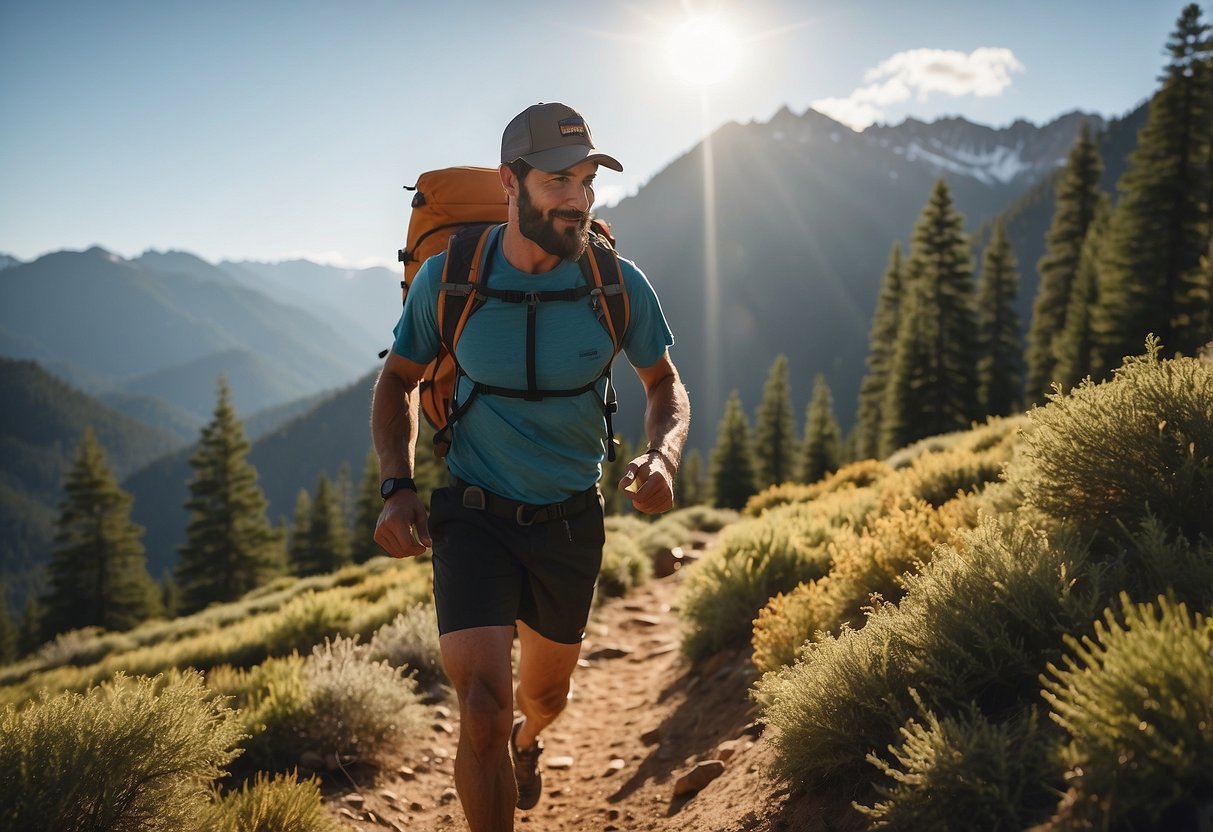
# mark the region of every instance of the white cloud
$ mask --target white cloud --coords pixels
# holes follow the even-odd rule
[[[971,95],[980,97],[999,96],[1012,82],[1011,74],[1025,71],[1024,66],[1009,49],[981,47],[968,54],[957,51],[933,49],[917,49],[896,53],[865,73],[865,86],[856,89],[848,97],[819,99],[811,104],[814,109],[857,130],[861,130],[878,120],[888,105],[909,100],[916,96],[918,101],[924,101],[933,93],[956,97]]]

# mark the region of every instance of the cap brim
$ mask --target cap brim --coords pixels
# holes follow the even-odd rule
[[[584,145],[566,145],[526,155],[521,158],[533,167],[546,172],[555,172],[565,170],[585,161],[592,161],[619,172],[623,172],[623,166],[615,158]]]

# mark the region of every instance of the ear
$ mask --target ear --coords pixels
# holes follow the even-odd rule
[[[517,178],[511,169],[507,165],[503,164],[499,166],[499,173],[504,192],[512,199],[516,199],[518,195],[518,188],[519,184]]]

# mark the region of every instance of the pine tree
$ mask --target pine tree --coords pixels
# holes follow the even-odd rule
[[[339,467],[337,477],[333,486],[337,503],[339,507],[343,526],[348,537],[352,532],[354,513],[354,494],[351,470],[348,462],[342,462]]]
[[[795,479],[799,451],[790,394],[788,363],[787,355],[779,355],[772,364],[764,388],[763,396],[756,414],[755,441],[756,483],[761,488]]]
[[[893,246],[881,285],[869,334],[869,352],[866,362],[868,370],[862,381],[859,395],[857,421],[853,431],[854,445],[851,455],[857,459],[873,458],[879,455],[883,401],[897,336],[902,290],[902,251],[899,243]]]
[[[1014,308],[1019,286],[1019,277],[1017,264],[1002,222],[998,221],[984,254],[982,270],[977,292],[977,317],[979,345],[978,378],[981,408],[987,415],[1006,416],[1022,409],[1024,376],[1019,320]]]
[[[42,622],[43,612],[41,605],[35,597],[31,595],[27,599],[20,623],[18,635],[18,651],[20,655],[25,656],[35,651],[43,642],[42,634],[43,628]]]
[[[64,485],[65,494],[56,530],[55,546],[47,568],[49,589],[43,597],[42,637],[47,639],[63,631],[96,625],[108,630],[124,630],[160,612],[156,586],[148,574],[142,541],[143,529],[129,519],[133,498],[120,488],[90,427],[85,432]]]
[[[329,573],[350,562],[349,536],[342,513],[338,493],[325,474],[321,473],[318,478],[304,545],[292,550],[291,564],[295,573],[302,576]],[[295,525],[300,525],[297,517]]]
[[[1032,403],[1042,403],[1056,376],[1055,342],[1066,325],[1069,299],[1079,264],[1084,240],[1102,196],[1100,181],[1103,170],[1102,160],[1088,125],[1084,122],[1079,137],[1071,150],[1056,189],[1056,205],[1051,225],[1047,235],[1045,253],[1037,265],[1040,280],[1029,327],[1027,351],[1027,400]]]
[[[832,394],[823,374],[818,374],[815,378],[812,396],[806,412],[806,426],[800,475],[800,481],[808,483],[815,482],[839,467],[841,459],[841,431],[834,413]]]
[[[718,428],[716,444],[711,452],[709,477],[714,503],[718,507],[741,509],[755,492],[755,465],[752,453],[749,424],[742,406],[739,392],[733,389],[726,402],[724,414]]]
[[[979,415],[977,380],[977,332],[974,304],[973,266],[961,216],[956,211],[946,182],[940,179],[915,226],[909,260],[904,271],[898,333],[882,406],[881,456],[923,437],[965,428]]]
[[[697,448],[689,451],[684,457],[675,481],[675,505],[685,507],[700,504],[707,501],[705,484],[703,477],[703,455]]]
[[[212,421],[203,428],[198,446],[190,460],[194,475],[189,485],[190,497],[184,505],[191,516],[176,575],[181,588],[183,611],[194,612],[212,603],[234,600],[283,571],[285,564],[282,538],[267,520],[267,501],[257,481],[257,471],[247,460],[250,444],[230,399],[230,392],[226,380],[220,379],[217,404]]]
[[[288,532],[286,548],[287,563],[291,573],[297,575],[307,574],[307,565],[313,560],[309,549],[311,542],[310,536],[312,520],[312,501],[309,492],[301,487],[297,494],[291,524]]]
[[[1102,241],[1107,229],[1109,210],[1107,197],[1103,195],[1088,229],[1071,292],[1063,330],[1059,338],[1055,340],[1055,379],[1064,391],[1072,389],[1091,373],[1092,353],[1091,313],[1098,304],[1098,266]]]
[[[1213,207],[1210,162],[1213,140],[1213,39],[1196,3],[1184,8],[1167,47],[1171,57],[1159,91],[1150,102],[1149,113],[1126,172],[1118,183],[1119,195],[1101,248],[1099,302],[1092,322],[1096,347],[1096,373],[1103,376],[1125,356],[1140,354],[1147,334],[1154,333],[1167,350],[1194,355],[1209,337],[1207,290],[1201,279],[1199,261],[1208,248]]]
[[[7,587],[0,582],[0,665],[8,664],[16,660],[18,656],[18,629],[10,614],[7,595]]]
[[[353,528],[351,536],[351,556],[354,563],[363,563],[374,557],[386,554],[374,539],[374,534],[383,505],[383,501],[380,495],[380,481],[377,455],[372,447],[366,458],[363,474],[358,486],[355,498]]]

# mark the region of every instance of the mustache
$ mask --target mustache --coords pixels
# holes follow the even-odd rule
[[[554,209],[550,212],[553,217],[567,220],[581,222],[587,221],[591,215],[587,212],[583,212],[570,209]]]

